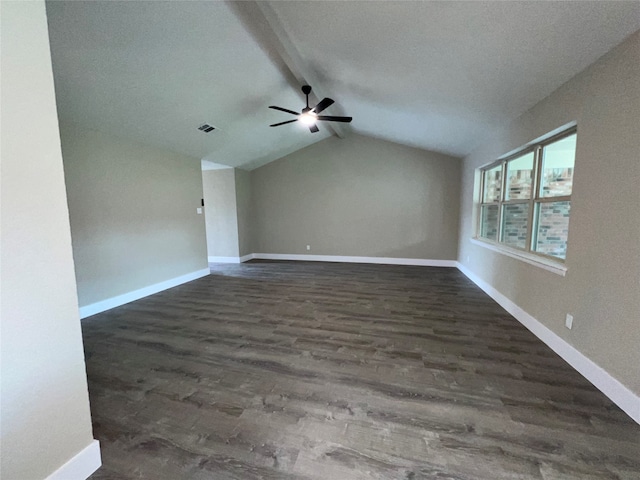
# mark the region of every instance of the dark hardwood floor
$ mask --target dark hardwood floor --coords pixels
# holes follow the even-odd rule
[[[92,479],[407,479],[542,479],[547,480],[640,479],[640,428],[617,407],[454,268],[256,261],[240,265],[218,265],[210,276],[86,319],[83,328],[95,438],[101,441],[103,466]]]

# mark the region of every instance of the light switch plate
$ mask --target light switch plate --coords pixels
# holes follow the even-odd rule
[[[201,207],[198,207],[197,210],[197,214],[202,214],[203,210]]]
[[[565,321],[565,325],[568,329],[572,329],[573,317],[571,314],[567,314],[566,317]]]

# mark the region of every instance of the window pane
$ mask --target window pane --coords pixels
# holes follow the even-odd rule
[[[504,211],[503,216],[502,237],[501,242],[507,245],[520,248],[526,248],[527,234],[528,229],[527,225],[528,223],[529,203],[509,204],[503,205]]]
[[[576,143],[576,133],[543,147],[542,162],[542,173],[540,193],[540,197],[549,197],[571,195],[575,157]]]
[[[534,246],[534,250],[541,253],[564,259],[566,258],[566,254],[570,208],[570,202],[567,201],[563,202],[537,203],[537,231]]]
[[[501,199],[502,177],[502,164],[484,172],[484,190],[483,203],[497,202]]]
[[[482,206],[481,213],[481,221],[480,236],[487,239],[493,240],[497,240],[498,226],[498,205],[488,205]]]
[[[527,199],[531,199],[532,185],[532,177],[534,158],[534,153],[530,152],[520,157],[513,159],[507,163],[507,188],[506,195],[508,200]]]

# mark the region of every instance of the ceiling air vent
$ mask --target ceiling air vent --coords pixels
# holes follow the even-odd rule
[[[202,131],[206,133],[209,133],[216,129],[216,127],[213,127],[215,126],[205,123],[198,127],[198,130]]]

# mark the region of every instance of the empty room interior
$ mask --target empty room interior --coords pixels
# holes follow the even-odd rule
[[[3,480],[228,479],[640,480],[640,1],[189,1],[29,1],[1,1],[1,476]]]

